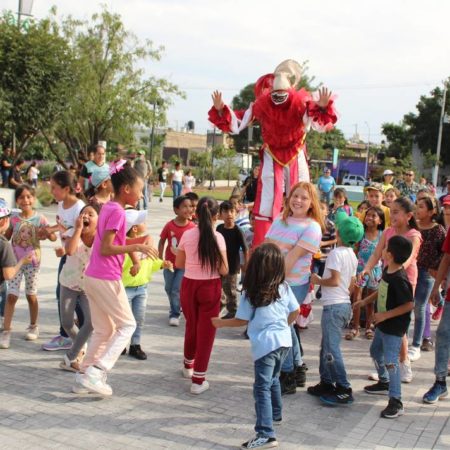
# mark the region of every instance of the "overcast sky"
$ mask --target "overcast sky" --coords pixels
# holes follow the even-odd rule
[[[169,127],[182,127],[189,119],[195,122],[197,131],[202,132],[209,128],[207,113],[211,103],[210,94],[213,89],[221,89],[227,102],[247,84],[255,81],[261,75],[272,72],[278,63],[289,58],[309,62],[309,73],[338,95],[337,105],[340,115],[338,126],[349,138],[354,132],[356,123],[362,139],[368,139],[368,125],[371,132],[371,141],[379,142],[382,138],[380,126],[384,122],[399,122],[405,113],[414,111],[420,95],[426,94],[450,74],[450,34],[449,30],[450,2],[446,0],[407,0],[373,0],[308,1],[224,0],[220,2],[199,0],[34,0],[33,14],[38,18],[44,17],[53,4],[57,5],[59,14],[87,18],[103,4],[121,15],[126,26],[140,38],[149,38],[157,45],[165,45],[165,55],[159,63],[149,62],[146,67],[149,73],[168,78],[186,92],[187,100],[177,100],[169,112]],[[17,11],[18,0],[0,0],[0,8]]]

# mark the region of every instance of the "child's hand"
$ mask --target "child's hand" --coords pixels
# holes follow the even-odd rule
[[[76,219],[75,224],[75,230],[81,230],[83,227],[83,219],[81,215]]]
[[[376,326],[377,325],[382,322],[386,320],[387,319],[386,314],[387,313],[380,312],[379,313],[375,313],[373,316],[373,322]]]
[[[163,264],[162,268],[165,269],[166,269],[172,272],[174,271],[173,263],[171,261],[166,260],[162,262],[164,263]]]
[[[33,256],[34,256],[32,252],[31,252],[22,258],[21,259],[22,265],[28,265],[32,263],[33,261]]]
[[[58,247],[56,248],[55,249],[55,253],[58,258],[60,258],[64,256],[65,254],[65,249],[62,247]]]
[[[136,244],[137,249],[135,250],[144,254],[152,259],[156,259],[159,258],[159,254],[157,249],[150,245],[142,244]]]
[[[359,273],[359,275],[357,275],[357,283],[358,285],[363,283],[365,278],[369,276],[369,271],[364,268],[362,272]]]
[[[219,317],[215,317],[211,318],[212,325],[216,328],[222,328],[223,326],[223,320]]]
[[[45,227],[39,227],[37,231],[37,236],[39,240],[44,240],[48,238],[50,234],[49,230]]]
[[[131,276],[135,277],[138,273],[140,269],[140,264],[141,263],[137,262],[133,264],[129,272]]]
[[[311,275],[310,282],[311,283],[316,285],[320,285],[320,283],[322,279],[320,276],[314,273]]]

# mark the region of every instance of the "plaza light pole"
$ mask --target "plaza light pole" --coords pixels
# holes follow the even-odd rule
[[[368,129],[368,133],[367,152],[366,158],[365,173],[365,177],[367,180],[368,176],[369,160],[370,148],[370,129],[369,125],[367,121],[364,122]]]

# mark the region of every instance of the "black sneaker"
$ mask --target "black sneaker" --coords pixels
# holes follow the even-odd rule
[[[388,395],[389,393],[389,384],[388,382],[384,382],[378,381],[377,383],[370,385],[364,387],[364,391],[369,394],[382,395]]]
[[[160,197],[159,202],[163,202],[163,199],[161,198]]]
[[[306,383],[306,372],[308,369],[305,363],[304,365],[295,368],[295,376],[296,386],[299,387],[304,387]]]
[[[140,345],[130,345],[129,352],[129,356],[133,357],[139,360],[145,360],[148,358],[147,357],[146,353],[142,350]]]
[[[351,388],[344,388],[340,386],[336,386],[334,393],[327,394],[320,396],[320,400],[324,403],[331,406],[352,404],[354,401]]]
[[[398,417],[404,414],[404,410],[402,402],[398,399],[394,398],[390,398],[389,401],[388,406],[380,413],[381,417],[385,418],[389,418],[389,419]]]
[[[241,449],[260,449],[273,448],[278,446],[278,443],[275,437],[270,437],[256,436],[256,437],[246,442],[241,445]]]
[[[332,384],[325,383],[321,381],[317,385],[308,387],[307,392],[311,395],[319,397],[323,395],[332,394],[335,390],[335,386]]]
[[[287,395],[296,393],[296,385],[295,376],[294,372],[281,372],[280,375],[281,395]]]

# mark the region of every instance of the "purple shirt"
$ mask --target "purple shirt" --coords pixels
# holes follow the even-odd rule
[[[91,257],[87,268],[85,274],[91,277],[100,279],[117,281],[122,279],[122,269],[125,254],[105,256],[102,256],[100,250],[102,240],[106,231],[116,231],[113,243],[115,245],[121,246],[126,244],[126,220],[125,211],[117,202],[109,201],[102,207],[98,221],[96,233],[92,249]]]

